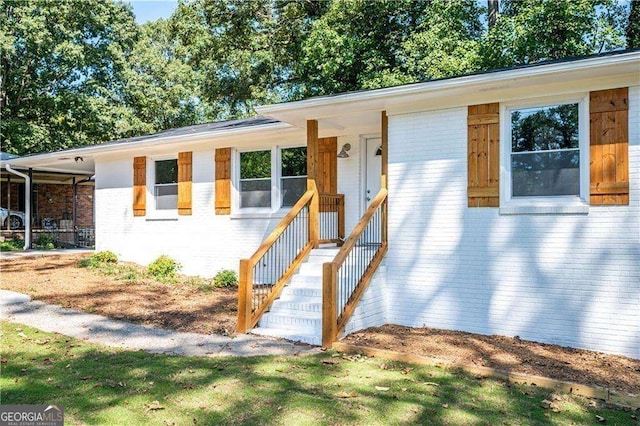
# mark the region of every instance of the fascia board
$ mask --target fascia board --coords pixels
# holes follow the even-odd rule
[[[237,129],[229,129],[206,132],[190,135],[180,135],[154,138],[145,140],[121,143],[110,143],[102,145],[94,145],[54,152],[21,157],[5,161],[11,165],[18,167],[41,167],[50,166],[60,162],[60,158],[73,157],[98,157],[105,154],[135,151],[147,151],[153,147],[181,146],[195,144],[222,140],[229,142],[259,137],[269,138],[293,131],[301,130],[289,124],[281,122]],[[52,170],[57,170],[59,167],[53,166]]]

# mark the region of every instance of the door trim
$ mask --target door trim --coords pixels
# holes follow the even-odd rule
[[[381,133],[372,133],[370,134],[364,134],[360,135],[360,172],[360,182],[359,197],[360,199],[358,204],[359,210],[358,218],[362,217],[368,206],[366,199],[367,175],[367,140],[381,138]]]

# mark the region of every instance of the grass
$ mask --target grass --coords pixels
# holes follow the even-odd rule
[[[489,379],[478,379],[458,370],[405,364],[358,356],[348,357],[329,352],[318,355],[297,357],[207,358],[183,357],[150,354],[140,351],[121,351],[89,344],[64,336],[42,332],[25,326],[1,322],[2,374],[0,378],[1,404],[59,404],[64,406],[66,424],[166,424],[170,425],[217,424],[291,424],[295,425],[338,424],[446,424],[461,425],[506,424],[513,425],[598,424],[597,416],[603,417],[608,425],[634,424],[633,412],[601,406],[585,399],[564,395],[556,395],[540,388],[512,385]],[[550,401],[555,409],[543,408],[544,400]]]

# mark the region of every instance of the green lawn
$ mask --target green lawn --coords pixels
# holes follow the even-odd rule
[[[234,358],[202,358],[156,355],[140,352],[115,350],[1,321],[0,347],[2,360],[1,383],[1,404],[58,404],[64,407],[67,424],[167,424],[171,425],[216,424],[367,424],[492,424],[598,424],[597,415],[605,418],[607,425],[635,424],[632,412],[602,407],[585,399],[553,394],[549,391],[533,387],[522,387],[488,379],[479,379],[457,370],[412,365],[364,357],[347,357],[331,352],[315,356]],[[556,408],[543,408],[545,398]]]

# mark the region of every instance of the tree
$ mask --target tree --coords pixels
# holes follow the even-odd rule
[[[99,142],[133,134],[138,130],[131,126],[134,113],[121,102],[124,84],[122,75],[138,32],[130,7],[105,0],[93,0],[90,5],[77,1],[62,2],[5,0],[0,5],[0,39],[2,75],[0,82],[0,105],[2,117],[0,132],[4,151],[20,154],[48,151]]]
[[[587,55],[616,49],[623,46],[624,5],[612,0],[564,0],[550,1],[528,0],[503,0],[501,13],[494,26],[490,29],[480,45],[479,53],[482,61],[482,67],[486,69],[499,68],[545,60]]]
[[[335,0],[325,14],[313,23],[311,32],[303,45],[303,55],[300,59],[298,74],[304,83],[304,96],[309,96],[388,86],[411,81],[411,77],[407,75],[399,54],[403,44],[420,23],[429,2],[425,0],[418,1],[402,0],[361,1]]]
[[[216,106],[215,117],[221,119],[253,115],[253,106],[296,98],[299,91],[298,82],[293,69],[301,54],[300,47],[313,19],[321,14],[325,7],[325,1],[307,1],[303,2],[278,0],[245,1],[239,0],[219,0],[209,1],[199,0],[181,4],[170,21],[173,33],[188,52],[187,62],[201,74],[203,84],[202,92],[207,102]]]
[[[627,25],[626,30],[627,48],[630,49],[640,48],[640,0],[631,0],[630,5],[630,11]]]
[[[412,81],[420,81],[466,74],[479,70],[478,44],[482,34],[482,27],[479,19],[482,11],[475,1],[469,0],[434,0],[425,11],[424,15],[414,32],[409,35],[407,41],[403,43],[400,54],[406,61],[406,72]]]
[[[133,49],[129,66],[124,70],[123,77],[126,82],[123,101],[134,111],[136,126],[145,133],[152,133],[158,131],[200,123],[211,119],[211,106],[202,99],[202,76],[186,62],[182,48],[170,34],[168,22],[162,19],[145,24],[141,28],[141,35]]]

